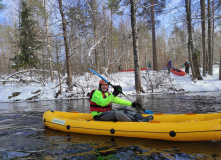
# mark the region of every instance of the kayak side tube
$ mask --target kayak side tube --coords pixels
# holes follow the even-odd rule
[[[43,121],[46,126],[53,129],[65,132],[70,132],[87,134],[100,135],[112,136],[131,137],[139,138],[156,139],[172,141],[217,141],[221,140],[221,118],[203,121],[197,120],[189,120],[185,122],[162,122],[158,121],[148,122],[121,122],[99,121],[95,121],[92,119],[86,119],[90,117],[90,114],[73,113],[53,111],[46,111],[43,116]]]

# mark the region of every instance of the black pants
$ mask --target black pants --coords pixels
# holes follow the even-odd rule
[[[151,121],[153,120],[153,116],[151,115],[147,117],[143,117],[140,113],[135,112],[133,108],[126,106],[122,107],[119,107],[114,110],[116,111],[107,111],[100,114],[96,116],[94,116],[94,120],[99,121],[112,121],[117,122],[115,121],[130,122],[146,122]]]
[[[105,112],[104,112],[94,117],[95,120],[100,121],[119,121],[128,122],[132,122],[132,120],[124,113],[120,111],[107,111]]]
[[[189,66],[186,66],[185,69],[186,74],[189,74]]]
[[[170,74],[170,66],[168,66],[168,74]]]

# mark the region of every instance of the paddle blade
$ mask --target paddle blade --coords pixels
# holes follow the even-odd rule
[[[145,112],[144,110],[145,114],[154,114],[154,112],[150,110],[145,110]]]

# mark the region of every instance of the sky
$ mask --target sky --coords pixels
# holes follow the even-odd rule
[[[16,14],[15,11],[17,7],[18,9],[16,1],[12,0],[3,0],[3,4],[7,5],[6,6],[6,9],[0,13],[0,23],[3,24],[11,24],[10,20],[12,19],[9,17],[14,15],[12,14]],[[171,16],[172,14],[177,12],[177,9],[173,9],[171,13],[167,14],[163,14],[157,17],[157,19],[161,21],[161,26],[163,26],[168,34],[170,33],[172,28],[171,25],[173,24],[173,20],[171,19],[175,18]],[[180,0],[170,0],[171,2],[166,5],[166,7],[169,11],[170,10],[176,6],[180,3]],[[118,19],[115,19],[114,22],[115,25],[119,24],[118,23]],[[128,18],[128,15],[124,16]],[[160,32],[161,32],[161,30],[157,31]],[[129,8],[131,7],[126,7]]]
[[[161,89],[155,89],[155,93],[151,93],[151,91],[147,91],[147,84],[144,78],[142,78],[142,84],[143,88],[146,93],[141,94],[159,94],[178,93],[173,90],[166,90],[171,86],[171,82],[176,89],[182,89],[186,92],[205,92],[207,91],[212,92],[221,91],[221,82],[219,79],[219,65],[215,65],[213,68],[213,76],[206,75],[206,77],[203,77],[203,80],[194,82],[191,79],[191,69],[190,71],[190,75],[180,76],[174,75],[176,74],[171,73],[168,80],[170,81],[165,83],[168,88]],[[0,102],[24,101],[28,98],[32,97],[39,94],[38,98],[34,100],[38,101],[49,100],[54,100],[55,93],[58,91],[59,87],[53,88],[58,84],[58,80],[53,83],[45,83],[45,86],[41,86],[40,84],[34,83],[29,83],[28,85],[23,83],[7,83],[4,85],[0,82]],[[88,73],[86,73],[82,76],[74,76],[73,80],[77,85],[79,87],[75,87],[72,92],[64,92],[67,88],[66,84],[62,84],[62,94],[57,99],[68,99],[67,96],[74,95],[73,99],[87,98],[87,93],[90,93],[92,89],[97,89],[100,78],[96,75],[92,74],[91,78],[88,70]],[[127,95],[136,95],[134,84],[134,72],[117,72],[119,73],[112,74],[107,76],[106,74],[100,74],[105,78],[114,85],[122,85],[123,93]],[[13,92],[21,92],[21,94],[15,97],[9,99]],[[141,71],[141,76],[147,76],[147,71]],[[151,77],[155,72],[151,70],[149,72]],[[167,70],[162,70],[158,73],[166,72],[167,74]],[[39,90],[42,90],[38,93],[34,93]],[[113,91],[111,87],[108,90]],[[30,76],[25,78],[30,79]],[[4,79],[0,79],[1,82]],[[181,69],[184,71],[184,68]]]
[[[2,11],[0,13],[0,23],[2,24],[6,24],[4,23],[9,24],[11,23],[10,20],[11,17],[9,16],[12,15],[13,17],[12,12],[15,12],[16,6],[16,2],[13,0],[3,0],[2,2],[5,6],[6,8]]]
[[[0,23],[3,24],[4,24],[4,19],[5,15],[4,11],[1,11],[0,14]],[[5,3],[0,3],[3,4]]]

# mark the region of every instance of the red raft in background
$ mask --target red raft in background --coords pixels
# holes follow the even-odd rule
[[[187,74],[183,71],[179,69],[175,68],[170,68],[171,72],[172,72],[177,75],[179,76],[183,76]]]
[[[118,72],[126,72],[131,71],[135,71],[135,69],[130,69],[132,70],[121,70]],[[141,71],[146,70],[146,68],[142,68],[140,69]]]

